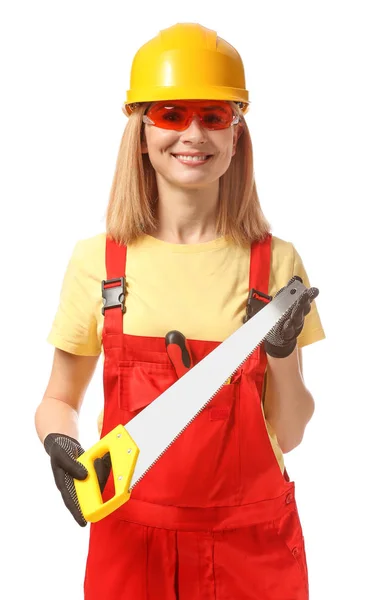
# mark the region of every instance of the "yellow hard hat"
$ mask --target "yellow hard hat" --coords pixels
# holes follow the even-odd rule
[[[186,99],[224,100],[237,102],[245,113],[248,108],[248,92],[245,88],[245,77],[242,59],[234,47],[218,36],[216,32],[194,23],[179,23],[162,31],[138,50],[133,60],[130,78],[130,86],[123,108],[127,115],[135,103],[165,100]]]

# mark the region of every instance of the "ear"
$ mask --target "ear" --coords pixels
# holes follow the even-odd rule
[[[240,121],[235,127],[234,129],[233,148],[232,156],[234,156],[236,152],[236,149],[237,143],[240,137],[243,132],[243,125]]]

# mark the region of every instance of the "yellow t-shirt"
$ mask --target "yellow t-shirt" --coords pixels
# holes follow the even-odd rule
[[[248,294],[250,258],[250,249],[238,247],[226,237],[203,243],[191,244],[175,244],[162,241],[145,234],[141,239],[127,247],[126,274],[127,285],[126,308],[123,319],[123,333],[132,335],[164,337],[167,332],[173,329],[179,330],[189,339],[223,341],[242,325]],[[105,252],[106,234],[102,233],[88,239],[81,240],[76,244],[64,277],[58,309],[47,341],[65,351],[79,355],[98,355],[103,351],[101,341],[103,324],[101,288],[101,281],[107,278],[105,266]],[[303,263],[293,244],[272,236],[271,268],[268,293],[273,296],[294,275],[300,275],[306,288],[310,285]],[[298,348],[325,338],[315,301],[306,317],[303,330],[298,338]],[[270,440],[282,472],[284,468],[283,455],[271,426],[267,423]]]

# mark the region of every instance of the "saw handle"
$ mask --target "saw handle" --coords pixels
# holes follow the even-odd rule
[[[113,512],[127,501],[130,497],[130,485],[139,453],[139,449],[123,425],[119,425],[101,439],[88,450],[81,454],[77,460],[85,466],[89,473],[85,480],[74,479],[75,489],[82,513],[87,521],[96,522]],[[104,503],[102,497],[96,472],[94,468],[94,462],[97,458],[101,458],[106,452],[110,453],[115,491],[115,495]]]

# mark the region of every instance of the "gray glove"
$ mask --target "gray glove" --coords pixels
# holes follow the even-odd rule
[[[44,440],[44,446],[51,459],[51,465],[53,472],[56,485],[61,493],[64,503],[80,526],[86,526],[87,522],[82,513],[77,496],[74,483],[74,479],[83,480],[87,477],[89,471],[76,459],[85,452],[77,440],[64,434],[58,433],[49,433]],[[103,492],[104,488],[109,476],[111,467],[110,453],[106,453],[103,457],[95,460],[94,464],[101,492]]]
[[[305,316],[311,311],[311,302],[319,295],[319,289],[312,287],[303,292],[298,300],[286,313],[274,328],[269,332],[264,341],[264,348],[267,354],[275,358],[285,358],[291,354],[295,348],[297,343],[297,338],[303,328]],[[294,276],[289,280],[288,285],[297,280],[303,283],[302,279],[298,276]],[[284,286],[277,293],[274,298],[282,292],[288,286]]]

